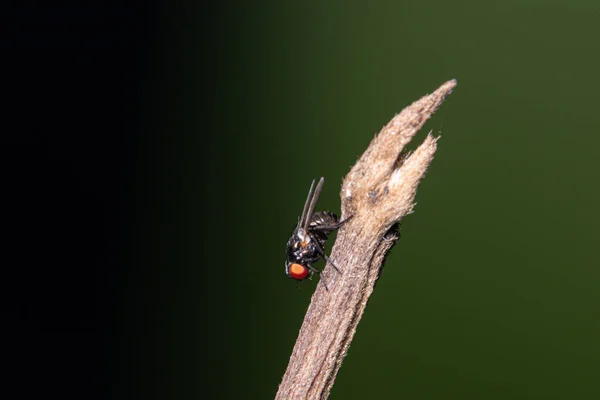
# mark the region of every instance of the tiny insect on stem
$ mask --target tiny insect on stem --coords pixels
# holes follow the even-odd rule
[[[312,181],[301,215],[287,243],[285,270],[288,277],[300,281],[311,277],[314,272],[322,276],[321,272],[312,265],[322,257],[340,274],[341,271],[325,252],[325,246],[328,236],[339,228],[352,217],[340,222],[337,216],[333,213],[326,211],[315,212],[316,205],[324,183],[325,178],[321,177],[315,187],[315,180]],[[326,289],[329,290],[325,280],[321,279]]]

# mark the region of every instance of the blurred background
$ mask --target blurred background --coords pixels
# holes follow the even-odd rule
[[[442,135],[435,160],[419,190],[415,212],[403,221],[400,241],[392,252],[332,392],[331,399],[596,399],[600,397],[600,263],[598,259],[600,114],[597,110],[600,62],[599,3],[589,0],[553,1],[525,0],[497,2],[462,1],[288,2],[130,2],[101,1],[4,5],[3,64],[3,113],[1,154],[3,255],[1,284],[3,399],[26,399],[41,395],[96,399],[269,399],[275,395],[317,280],[297,284],[284,276],[284,248],[314,176],[327,178],[319,208],[338,212],[341,180],[378,130],[407,105],[454,77],[459,85],[411,146],[415,147],[429,130]]]

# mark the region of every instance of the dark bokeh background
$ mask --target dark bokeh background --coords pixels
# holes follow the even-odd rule
[[[332,399],[397,398],[424,399],[597,399],[600,395],[600,266],[597,239],[600,170],[596,159],[600,144],[598,102],[600,59],[600,12],[596,1],[530,1],[474,2],[238,2],[226,6],[177,2],[80,2],[6,7],[2,40],[4,101],[0,151],[3,247],[1,287],[3,398],[16,399],[55,395],[61,398],[261,399],[274,397],[316,281],[296,285],[283,274],[284,246],[313,176],[327,177],[320,208],[337,211],[340,181],[371,138],[396,112],[453,77],[459,86],[424,130],[443,135],[436,158],[418,194],[416,212],[402,224],[402,239],[392,253],[333,390]]]

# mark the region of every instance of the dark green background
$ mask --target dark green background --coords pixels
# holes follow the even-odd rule
[[[435,159],[418,193],[416,211],[401,224],[402,238],[392,252],[332,391],[331,399],[596,399],[600,397],[600,266],[597,239],[600,170],[598,162],[599,132],[600,11],[596,1],[526,1],[494,2],[240,2],[226,6],[171,3],[154,7],[139,19],[135,6],[118,23],[135,25],[108,42],[112,77],[120,77],[93,114],[111,138],[101,146],[112,158],[119,147],[120,167],[98,176],[122,179],[110,191],[117,194],[114,210],[107,199],[99,207],[114,223],[103,237],[111,252],[102,259],[110,272],[82,283],[69,272],[71,295],[56,304],[68,307],[63,320],[50,322],[57,330],[82,314],[73,304],[92,287],[107,304],[90,317],[94,341],[83,341],[80,347],[98,349],[83,363],[97,373],[83,393],[100,393],[94,387],[106,388],[106,398],[215,399],[266,399],[274,397],[316,282],[294,283],[283,274],[284,248],[312,178],[324,175],[327,181],[318,207],[338,212],[340,182],[372,137],[397,111],[455,77],[459,85],[415,141],[420,142],[428,130],[442,135]],[[91,61],[85,83],[106,71]],[[89,235],[95,225],[83,221],[83,232]],[[81,348],[67,340],[69,355]],[[93,165],[106,165],[99,152]],[[53,310],[43,308],[39,315],[53,315]],[[89,262],[71,263],[88,269]]]

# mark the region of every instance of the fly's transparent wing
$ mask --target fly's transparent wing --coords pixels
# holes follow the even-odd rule
[[[306,220],[311,218],[307,218],[307,213],[311,200],[313,192],[315,182],[314,178],[311,184],[307,198],[305,202],[301,216],[298,223],[298,227],[303,227],[305,223]]]
[[[308,232],[308,229],[313,215],[315,210],[316,204],[318,200],[325,178],[321,177],[313,193],[312,191],[314,183],[313,179],[313,185],[311,185],[311,190],[307,199],[307,203],[305,204],[305,209],[303,212],[303,217],[304,217],[301,221],[301,227],[303,228],[304,232]],[[312,197],[312,199],[310,196],[312,192]],[[308,203],[308,210],[306,207]]]

